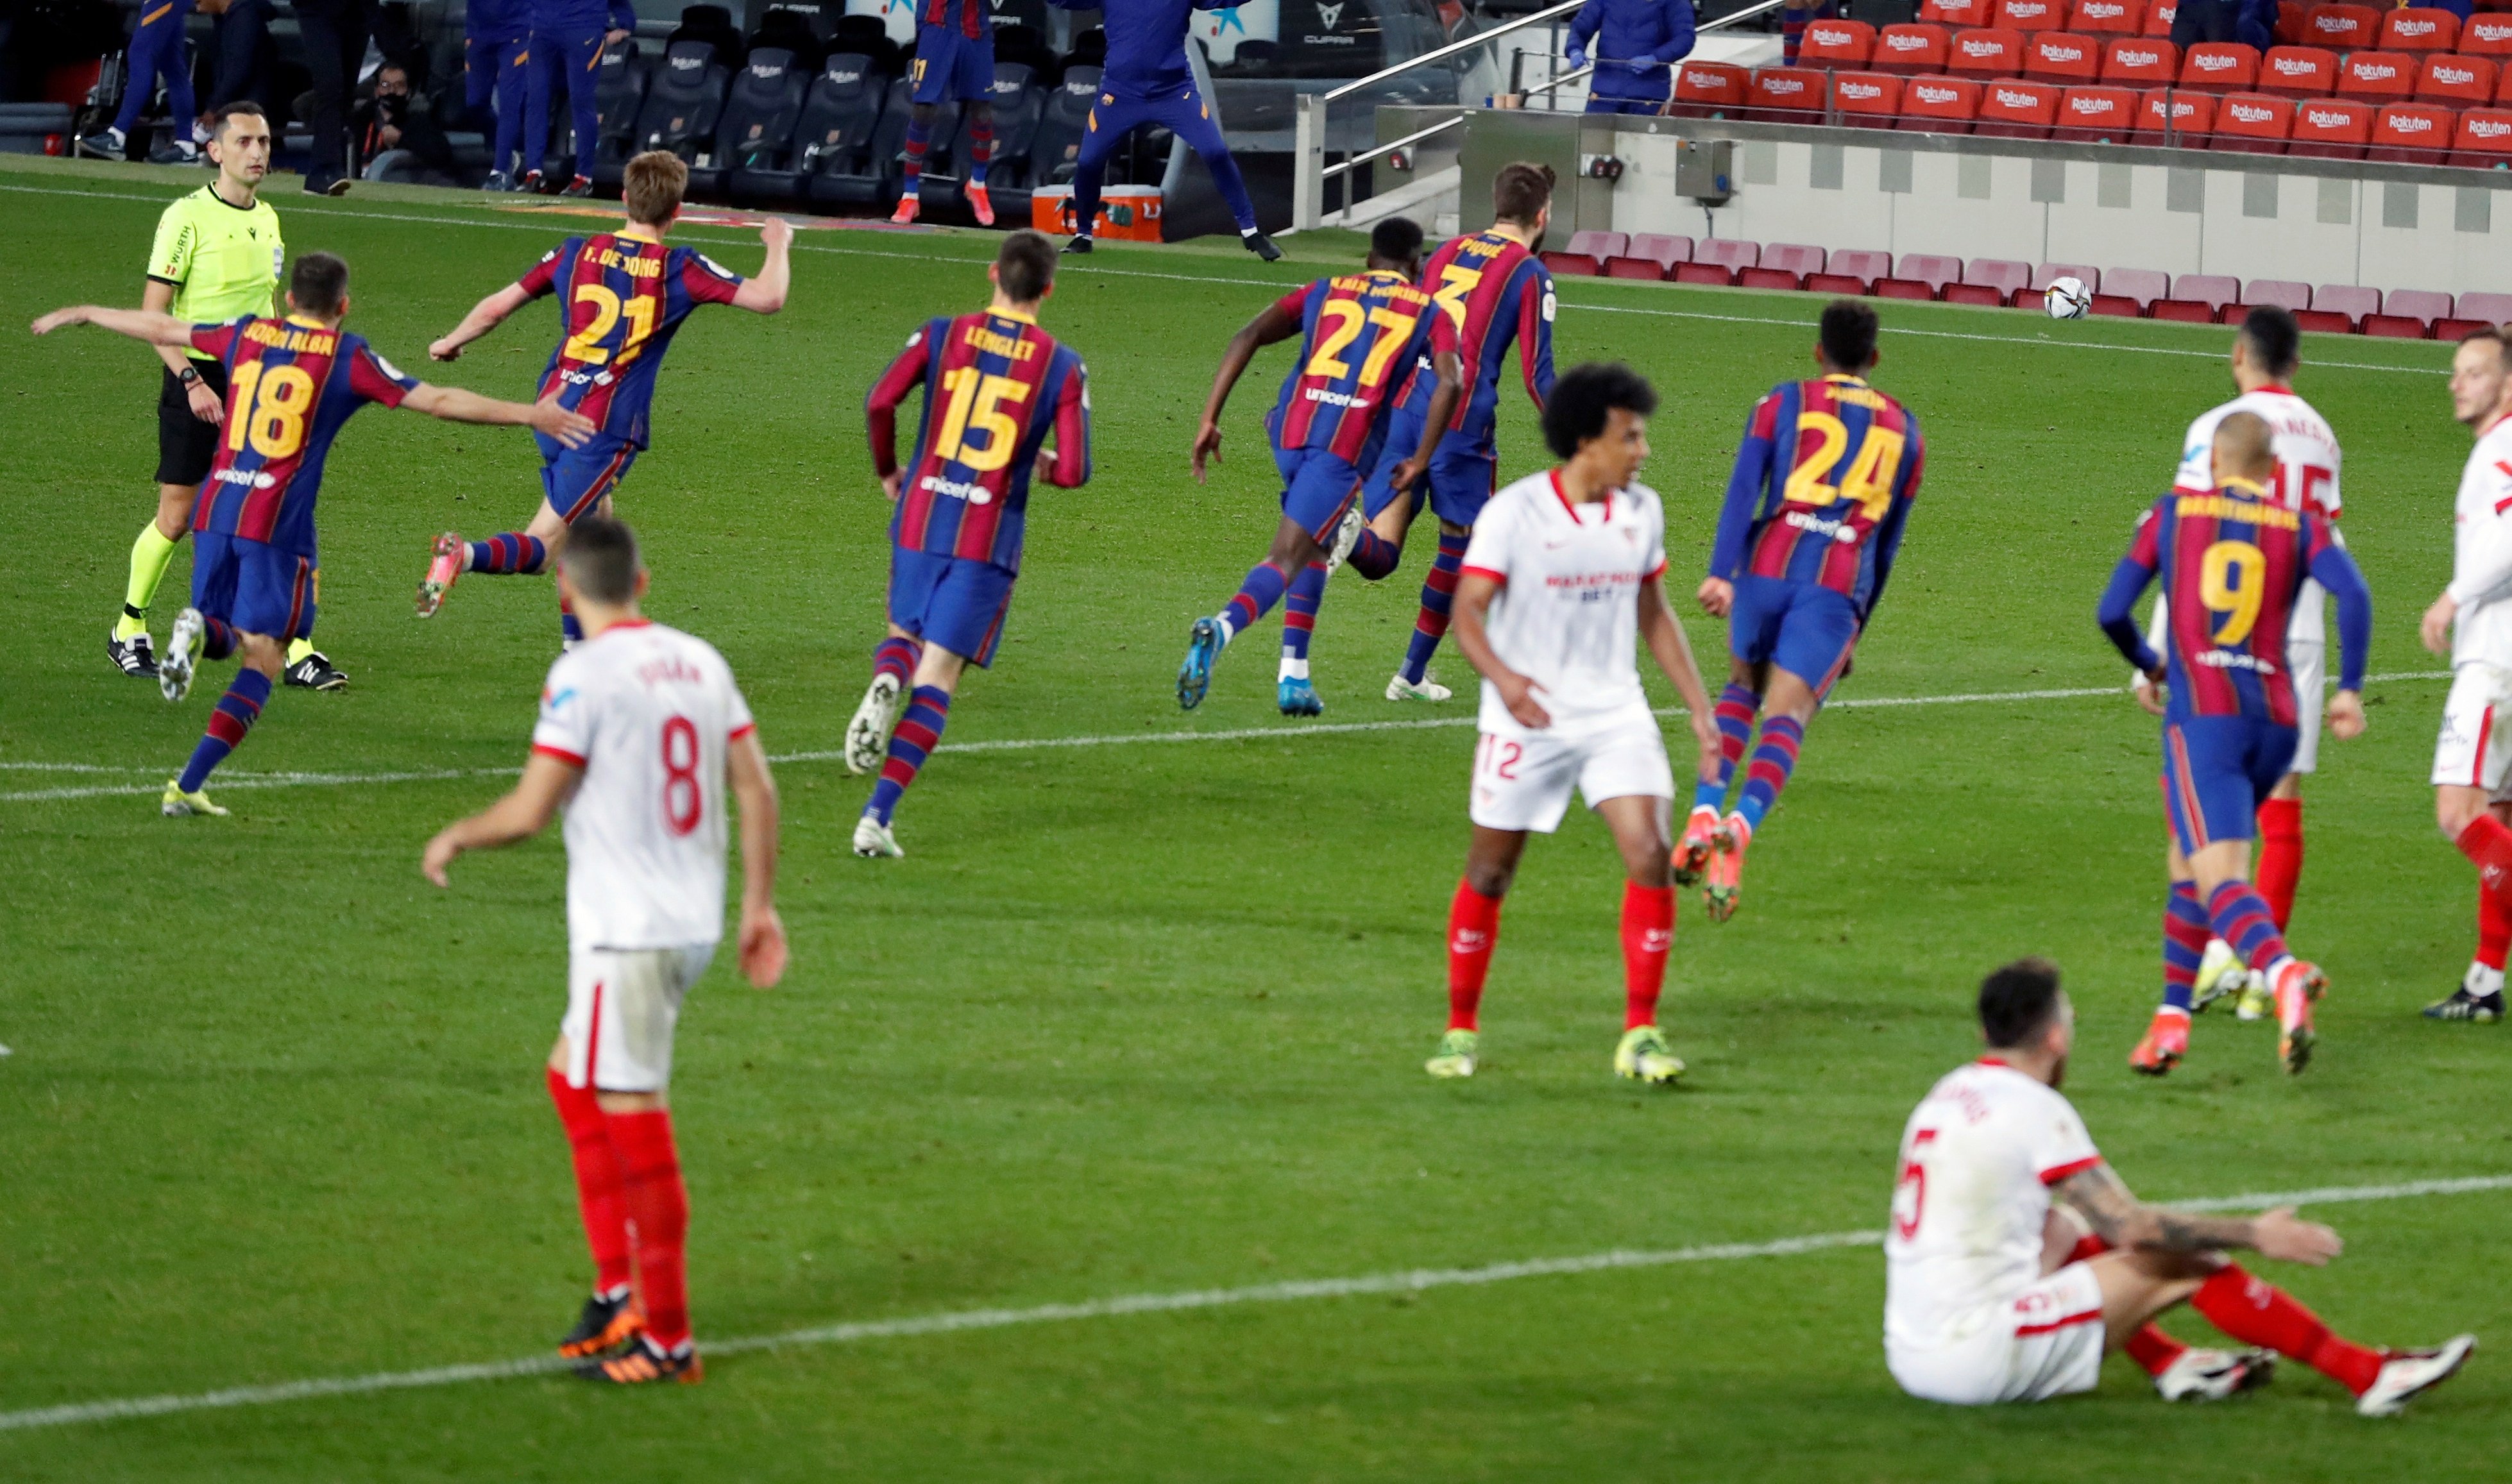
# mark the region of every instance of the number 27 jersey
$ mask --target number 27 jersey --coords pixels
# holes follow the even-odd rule
[[[563,337],[552,353],[535,398],[552,398],[594,421],[600,432],[645,449],[648,443],[648,413],[660,361],[682,323],[701,303],[730,303],[744,280],[694,251],[642,238],[605,233],[586,238],[569,238],[542,257],[518,283],[531,298],[560,294]]]
[[[725,660],[710,644],[683,632],[643,619],[613,625],[561,657],[548,672],[531,749],[582,770],[581,782],[566,812],[569,943],[576,948],[638,950],[712,945],[722,938],[727,830],[726,756],[729,743],[754,731],[752,715]]]

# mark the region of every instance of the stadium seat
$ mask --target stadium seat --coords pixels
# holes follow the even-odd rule
[[[2361,332],[2369,336],[2420,339],[2431,335],[2436,323],[2451,316],[2453,301],[2450,294],[2428,291],[2393,290],[2381,295],[2378,313],[2365,315]]]
[[[2376,43],[2378,50],[2414,53],[2451,52],[2456,47],[2460,23],[2457,16],[2447,9],[2404,8],[2387,11],[2383,16]]]
[[[2011,29],[1974,28],[1956,32],[1948,52],[1946,69],[1949,74],[1982,80],[2016,76],[2021,72],[2024,42],[2022,34]]]
[[[1725,118],[1737,117],[1747,100],[1751,76],[1745,66],[1729,63],[1687,60],[1681,65],[1667,113],[1675,116]]]
[[[649,81],[628,150],[630,154],[660,149],[689,160],[712,141],[728,86],[726,68],[713,61],[716,45],[702,39],[672,42]]]
[[[2137,35],[2144,18],[2143,0],[2074,0],[2066,29],[2080,34],[2097,35]]]
[[[896,199],[904,138],[912,107],[912,86],[906,78],[888,80],[883,89],[885,98],[859,157],[841,168],[824,167],[809,182],[809,197],[814,204],[849,206],[887,206]],[[948,110],[951,123],[944,134],[956,132],[958,113],[956,105]],[[938,147],[944,142],[938,136],[927,148]]]
[[[872,68],[871,59],[859,53],[831,54],[810,84],[793,135],[793,154],[778,169],[743,168],[734,170],[728,185],[735,198],[748,201],[780,201],[807,195],[812,177],[825,172],[861,168],[862,157],[879,123],[887,80]]]
[[[1919,11],[1920,21],[1957,28],[1986,26],[1993,8],[1990,0],[1924,0]]]
[[[2178,87],[2220,95],[2253,90],[2256,81],[2259,54],[2249,46],[2233,43],[2202,43],[2189,48],[2183,58]]]
[[[819,18],[781,5],[764,12],[746,44],[753,54],[763,48],[784,50],[792,59],[792,67],[806,85],[816,77],[829,49],[814,24]]]
[[[2360,51],[2348,55],[2340,65],[2335,95],[2343,98],[2360,98],[2373,100],[2405,99],[2413,95],[2421,59],[2407,54]]]
[[[1758,265],[1759,248],[1757,244],[1744,240],[1711,238],[1696,241],[1692,261],[1676,266],[1674,277],[1677,283],[1733,286],[1739,271]]]
[[[734,24],[728,7],[713,4],[698,4],[683,7],[679,24],[666,40],[666,55],[685,42],[693,42],[705,48],[709,63],[728,70],[739,65],[746,56],[747,45],[740,31]]]
[[[1946,283],[1942,292],[1945,302],[1994,306],[2008,304],[2017,293],[2028,288],[2032,270],[2029,264],[2012,260],[1978,258],[1963,267],[1960,283]]]
[[[2054,84],[2001,79],[1985,84],[1976,134],[1984,137],[2030,139],[2048,138],[2055,123],[2062,90]]]
[[[2417,101],[2429,101],[2454,108],[2484,107],[2494,100],[2499,64],[2491,59],[2448,54],[2432,54],[2425,57],[2418,72],[2414,95]]]
[[[2178,10],[2178,0],[2155,0],[2147,8],[2139,35],[2155,39],[2169,39]]]
[[[2334,159],[2361,159],[2371,139],[2375,105],[2364,99],[2315,98],[2297,102],[2288,152],[2297,156]]]
[[[2168,87],[2177,82],[2179,63],[2178,50],[2169,41],[2136,37],[2125,37],[2112,40],[2106,45],[2100,79],[2104,84]]]
[[[2160,320],[2206,324],[2214,323],[2222,306],[2239,297],[2239,283],[2233,277],[2190,274],[2174,277],[2168,296],[2153,301],[2149,311],[2151,317]]]
[[[2098,38],[2058,31],[2046,31],[2031,36],[2026,48],[2023,74],[2030,79],[2064,85],[2094,83],[2100,69],[2101,56]]]
[[[2443,164],[2455,138],[2455,122],[2452,110],[2432,103],[2387,103],[2377,106],[2367,159],[2434,165]]]
[[[2274,280],[2252,280],[2244,285],[2239,303],[2226,305],[2228,315],[2235,307],[2243,310],[2261,305],[2275,305],[2298,314],[2310,308],[2311,287],[2301,282]]]
[[[1903,115],[1897,127],[1906,131],[1954,134],[1972,134],[1981,105],[1983,85],[1975,80],[1945,76],[1922,76],[1909,79],[1904,89]]]
[[[2090,265],[2060,263],[2043,263],[2036,268],[2028,285],[2017,293],[2014,301],[2015,307],[2038,307],[2050,287],[2060,277],[2073,277],[2089,286],[2096,284],[2100,277],[2099,271]]]
[[[2065,0],[1996,0],[1988,25],[2028,34],[2064,29],[2067,7]]]
[[[636,124],[649,83],[650,71],[633,38],[608,44],[601,56],[596,78],[597,133],[595,180],[601,184],[616,186],[636,137]]]
[[[2079,142],[2129,143],[2134,130],[2138,99],[2134,90],[2116,87],[2077,87],[2064,90],[2052,138]]]
[[[1604,277],[1649,281],[1659,281],[1670,277],[1674,265],[1690,260],[1694,240],[1687,236],[1640,233],[1632,234],[1625,254],[1608,256],[1604,265]]]
[[[887,35],[883,22],[876,16],[840,16],[834,20],[829,50],[830,55],[848,54],[864,57],[871,63],[870,70],[887,79],[903,75],[909,59]]]
[[[1884,294],[1885,281],[1879,281],[1878,293],[1887,296],[1935,297],[1943,294],[1949,286],[1962,277],[1963,268],[1960,258],[1943,254],[1905,254],[1901,256],[1890,282],[1922,287],[1926,293],[1919,294]]]
[[[1814,20],[1805,28],[1799,54],[1800,62],[1806,65],[1841,68],[1862,68],[1867,63],[1875,42],[1875,27],[1861,21],[1835,19]]]
[[[1833,75],[1832,86],[1834,106],[1848,125],[1890,129],[1901,110],[1904,80],[1897,76],[1877,72],[1846,71]]]
[[[2184,148],[2204,148],[2214,130],[2217,99],[2210,95],[2179,90],[2153,89],[2142,92],[2133,142],[2149,145],[2168,144]],[[2170,111],[2167,125],[2167,103]]]
[[[1807,275],[1824,270],[1825,251],[1818,246],[1773,243],[1762,248],[1757,265],[1739,269],[1738,284],[1746,288],[1797,290],[1803,288]]]
[[[2443,340],[2455,341],[2476,330],[2498,326],[2512,319],[2512,293],[2473,292],[2459,294],[2451,317],[2440,319],[2435,324],[2435,338]]]
[[[2304,33],[2308,45],[2342,53],[2374,48],[2381,20],[2381,12],[2370,6],[2351,4],[2328,4],[2311,8],[2306,14]]]
[[[2480,13],[2472,16],[2462,28],[2457,50],[2461,55],[2497,57],[2512,55],[2512,15]]]
[[[1025,199],[1040,187],[1069,183],[1087,131],[1089,114],[1095,102],[1102,74],[1099,67],[1067,64],[1060,82],[1047,93],[1043,102],[1039,130],[1032,142],[1027,173],[1028,186],[1018,194]],[[1011,212],[1007,204],[999,207],[999,214]],[[1008,193],[997,192],[999,199],[1008,202]],[[1028,219],[1026,214],[1018,214],[1012,219]]]
[[[2211,149],[2257,154],[2285,154],[2292,127],[2295,103],[2290,99],[2254,93],[2236,93],[2218,98]]]
[[[1871,293],[1879,281],[1892,276],[1893,262],[1890,253],[1870,250],[1837,250],[1829,254],[1822,273],[1809,276],[1806,287],[1811,292],[1825,292],[1847,294]]]
[[[2306,330],[2327,332],[2356,332],[2364,316],[2379,312],[2380,298],[2379,291],[2355,286],[2324,285],[2314,292],[2309,308],[2296,312],[2297,322]]]
[[[1605,260],[1610,257],[1629,254],[1629,234],[1599,230],[1584,230],[1572,233],[1564,251],[1546,251],[1540,254],[1546,266],[1557,276],[1601,276]]]
[[[1941,26],[1917,24],[1888,25],[1880,34],[1870,56],[1870,66],[1873,70],[1906,76],[1943,73],[1949,54],[1949,33]]]
[[[1769,122],[1811,122],[1827,109],[1827,78],[1822,70],[1810,67],[1763,67],[1753,71],[1742,118]]]
[[[2105,314],[2104,299],[2126,301],[2131,307],[2128,312],[2129,317],[2145,317],[2155,301],[2166,296],[2171,286],[2167,275],[2155,270],[2115,268],[2103,271],[2092,312]]]
[[[750,50],[743,65],[733,74],[706,166],[691,168],[688,190],[702,197],[722,196],[735,169],[777,171],[784,169],[794,147],[796,128],[810,80],[797,68],[793,54],[780,48],[758,47]]]
[[[2325,97],[2335,92],[2339,61],[2335,54],[2320,48],[2301,46],[2279,46],[2266,53],[2259,69],[2257,91],[2275,96],[2298,98]]]
[[[2480,169],[2495,169],[2512,165],[2512,109],[2472,109],[2459,114],[2450,164]]]
[[[2279,45],[2310,45],[2306,29],[2309,7],[2301,4],[2279,7],[2271,30],[2274,42]]]

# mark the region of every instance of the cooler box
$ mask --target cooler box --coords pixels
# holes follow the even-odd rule
[[[1115,240],[1157,242],[1161,240],[1162,196],[1159,187],[1140,185],[1107,185],[1103,191],[1093,237]],[[1032,196],[1032,225],[1036,230],[1055,235],[1074,235],[1076,228],[1071,202],[1072,188],[1069,184],[1039,187]]]

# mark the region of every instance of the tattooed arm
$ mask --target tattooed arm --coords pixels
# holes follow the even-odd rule
[[[2248,1248],[2274,1259],[2323,1267],[2342,1249],[2342,1242],[2330,1228],[2296,1218],[2292,1207],[2279,1207],[2253,1218],[2216,1217],[2179,1212],[2144,1204],[2134,1195],[2105,1161],[2072,1175],[2057,1186],[2052,1193],[2081,1215],[2097,1234],[2116,1249],[2185,1254]]]

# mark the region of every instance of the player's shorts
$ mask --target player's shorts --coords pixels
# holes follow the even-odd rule
[[[2222,840],[2251,840],[2256,835],[2256,812],[2288,770],[2296,749],[2297,728],[2237,716],[2233,717],[2191,717],[2165,722],[2163,790],[2175,839],[2185,858]]]
[[[923,642],[963,657],[982,668],[990,665],[1012,595],[1017,573],[987,561],[938,555],[894,547],[888,588],[888,621]]]
[[[1736,582],[1730,624],[1731,654],[1749,666],[1775,665],[1808,683],[1819,699],[1825,696],[1847,667],[1860,633],[1856,609],[1847,596],[1817,583],[1746,574]]]
[[[992,101],[995,66],[991,29],[983,38],[968,38],[955,25],[920,24],[911,71],[912,101],[922,104]]]
[[[1905,1392],[1917,1398],[1957,1405],[2043,1400],[2092,1390],[2099,1381],[2105,1337],[2100,1282],[2088,1265],[2078,1261],[2035,1281],[2019,1295],[1982,1305],[1975,1315],[1953,1326],[1960,1338],[1926,1351],[1887,1345],[1888,1369]]]
[[[289,641],[310,637],[315,625],[319,593],[319,573],[310,560],[261,541],[216,532],[196,531],[192,572],[192,606],[208,616],[217,618],[239,631]]]
[[[2431,783],[2483,789],[2493,799],[2512,797],[2506,765],[2512,755],[2503,731],[2512,721],[2512,672],[2480,662],[2466,662],[2455,667],[2436,747]]]
[[[2296,752],[2287,771],[2296,774],[2314,773],[2324,719],[2326,692],[2326,642],[2299,642],[2289,639],[2287,646],[2288,675],[2294,689],[2297,714],[2297,736]]]
[[[1274,453],[1284,483],[1281,503],[1282,513],[1296,523],[1321,545],[1330,545],[1335,528],[1359,493],[1363,480],[1359,470],[1340,456],[1321,449],[1276,449]]]
[[[186,390],[175,371],[163,370],[158,415],[161,452],[155,480],[162,485],[198,486],[209,474],[222,430],[221,425],[204,421],[192,412]],[[192,359],[190,363],[222,403],[228,387],[226,370],[222,361]]]
[[[1589,720],[1561,721],[1540,731],[1509,723],[1498,728],[1487,722],[1478,740],[1470,795],[1470,817],[1475,825],[1498,830],[1553,833],[1563,818],[1574,785],[1590,810],[1608,799],[1636,795],[1670,800],[1674,794],[1673,778],[1658,722],[1643,700]]]
[[[599,510],[603,501],[622,480],[641,450],[632,441],[598,433],[582,447],[571,449],[546,437],[537,438],[544,459],[542,471],[545,498],[550,508],[569,524]]]
[[[1424,480],[1432,512],[1441,521],[1470,529],[1496,489],[1496,450],[1452,432],[1441,436]],[[1422,412],[1398,408],[1391,411],[1381,454],[1364,491],[1364,514],[1372,520],[1397,497],[1391,481],[1395,466],[1418,450],[1425,421]]]
[[[686,993],[709,965],[717,945],[703,944],[677,948],[627,950],[576,947],[570,953],[569,1004],[560,1030],[567,1043],[569,1085],[616,1092],[663,1092],[669,1084],[676,1022]]]

